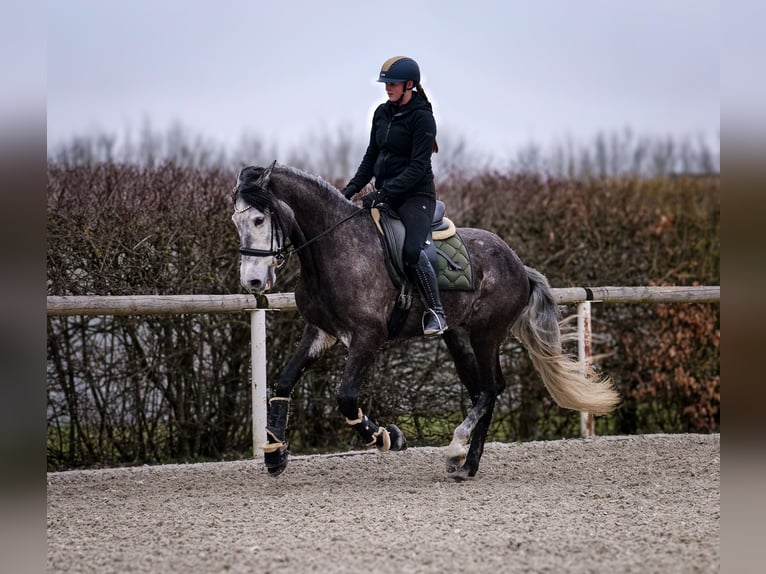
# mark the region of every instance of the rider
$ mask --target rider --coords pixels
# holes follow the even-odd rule
[[[431,105],[420,83],[420,69],[414,59],[397,55],[385,61],[381,68],[378,82],[384,82],[388,100],[377,108],[373,116],[370,141],[356,174],[342,192],[347,199],[351,199],[375,177],[375,191],[364,197],[363,206],[368,209],[380,203],[385,203],[395,211],[405,226],[406,233],[403,248],[403,260],[410,278],[417,286],[427,308],[422,320],[424,335],[439,335],[448,328],[440,299],[436,274],[423,248],[429,232],[435,209],[436,199],[431,154],[437,152],[436,127]]]

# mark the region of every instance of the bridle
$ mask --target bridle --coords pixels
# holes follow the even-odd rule
[[[268,210],[269,212],[271,226],[270,243],[270,249],[255,249],[247,247],[240,247],[239,251],[242,256],[261,257],[273,257],[275,266],[280,269],[286,262],[290,255],[299,251],[328,234],[336,228],[361,212],[366,211],[362,208],[359,208],[317,235],[296,247],[282,244],[279,237],[280,234],[284,235],[284,231],[279,226],[273,210]],[[235,209],[235,213],[242,213],[252,208],[252,204],[240,210]]]
[[[269,212],[271,230],[270,231],[270,249],[257,249],[246,247],[240,247],[239,251],[241,255],[255,257],[273,257],[273,263],[277,268],[281,268],[287,260],[292,251],[285,246],[280,244],[281,243],[279,235],[282,230],[278,228],[273,212]],[[235,213],[243,213],[254,207],[249,205],[240,211],[235,208]]]

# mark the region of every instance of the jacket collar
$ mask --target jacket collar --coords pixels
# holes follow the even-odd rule
[[[412,96],[409,102],[403,106],[399,106],[389,101],[386,104],[387,108],[392,115],[397,115],[406,114],[419,109],[426,109],[431,110],[431,106],[430,103],[425,101],[417,92],[413,91]]]

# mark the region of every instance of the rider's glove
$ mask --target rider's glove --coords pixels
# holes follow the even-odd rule
[[[381,189],[376,191],[365,196],[362,201],[362,204],[365,209],[369,209],[387,201],[387,194],[384,189]]]

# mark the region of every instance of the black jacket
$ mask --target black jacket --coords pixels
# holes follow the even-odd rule
[[[435,196],[431,160],[436,134],[436,126],[432,111],[431,104],[416,92],[412,92],[412,97],[406,105],[400,107],[390,102],[383,103],[376,109],[373,118],[369,144],[356,174],[349,183],[346,189],[355,193],[364,187],[374,175],[376,190],[384,189],[391,203],[397,204],[412,195]]]

